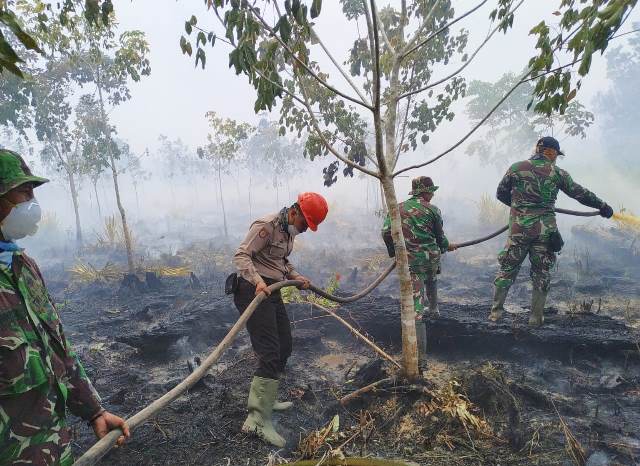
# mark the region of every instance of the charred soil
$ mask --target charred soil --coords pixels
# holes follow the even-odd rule
[[[245,330],[212,371],[186,395],[175,401],[168,409],[136,430],[127,446],[113,450],[104,459],[103,464],[152,464],[255,465],[342,455],[403,459],[418,464],[541,464],[636,464],[640,455],[640,338],[636,330],[615,313],[597,312],[597,306],[570,313],[560,305],[568,291],[557,282],[544,327],[531,330],[527,325],[526,280],[519,281],[509,302],[517,303],[499,324],[488,323],[491,272],[483,262],[448,262],[440,281],[442,293],[441,317],[428,320],[429,365],[419,381],[405,381],[334,319],[306,304],[288,304],[294,337],[294,352],[282,383],[280,397],[294,401],[293,409],[274,415],[278,430],[287,438],[287,448],[277,451],[239,430],[246,415],[246,397],[255,362]],[[151,290],[92,284],[67,291],[62,280],[52,284],[65,327],[107,408],[128,417],[180,382],[198,360],[220,341],[237,318],[237,311],[222,290],[223,275],[194,284],[187,278],[164,279]],[[400,346],[399,308],[392,278],[368,298],[339,308],[337,312],[399,360]],[[362,287],[375,272],[344,267],[342,292]],[[79,455],[95,441],[86,424],[75,421],[75,452]],[[390,376],[392,380],[342,406],[339,398],[361,387]],[[606,285],[619,296],[637,296],[637,290],[626,280]],[[310,275],[321,282],[328,274],[320,261]],[[588,291],[583,299],[602,300],[602,295]],[[464,268],[465,281],[453,279]]]

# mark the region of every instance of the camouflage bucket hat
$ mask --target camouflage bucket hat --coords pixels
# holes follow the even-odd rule
[[[431,178],[424,176],[423,176],[412,179],[412,189],[409,194],[412,195],[418,195],[424,193],[431,193],[435,192],[438,188],[438,186],[435,186]]]
[[[36,187],[50,181],[45,178],[34,176],[24,160],[20,155],[12,151],[5,149],[0,149],[0,196],[4,195],[9,191],[25,183],[31,183]]]

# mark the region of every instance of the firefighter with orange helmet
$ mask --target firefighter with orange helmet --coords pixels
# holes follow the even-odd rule
[[[260,360],[252,381],[248,401],[248,416],[241,429],[246,432],[254,432],[265,441],[282,448],[286,441],[275,431],[271,419],[272,410],[285,410],[293,405],[289,402],[276,402],[279,381],[292,350],[292,340],[290,322],[280,292],[269,293],[268,285],[288,279],[299,280],[304,283],[303,288],[308,288],[310,281],[297,272],[288,259],[293,247],[295,237],[309,229],[315,232],[328,213],[328,204],[322,195],[311,192],[298,194],[297,202],[281,211],[256,220],[235,253],[233,261],[238,273],[233,288],[234,302],[240,313],[244,312],[255,296],[263,292],[268,295],[246,323],[253,349]]]

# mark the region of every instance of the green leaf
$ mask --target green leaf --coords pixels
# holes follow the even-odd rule
[[[0,10],[0,24],[5,24],[25,47],[28,49],[37,51],[41,53],[43,52],[39,47],[35,39],[25,32],[19,25],[15,16],[12,12]]]
[[[310,12],[311,18],[315,18],[319,16],[321,11],[322,5],[322,0],[313,0]]]
[[[24,76],[20,69],[13,63],[5,60],[1,57],[0,58],[0,72],[5,68],[7,69],[13,74],[21,78],[24,78]]]
[[[286,16],[282,15],[277,24],[279,32],[283,42],[288,43],[291,35],[291,26]]]
[[[189,21],[189,23],[193,26],[195,26],[197,23],[197,19],[195,15],[192,15]]]
[[[185,27],[184,27],[187,34],[190,35],[192,31],[192,26],[190,22],[188,21],[185,22]]]
[[[200,31],[197,36],[196,42],[196,46],[199,46],[200,40],[202,43],[202,45],[206,45],[207,41],[207,40],[206,36],[204,32]]]
[[[205,67],[206,61],[206,55],[203,49],[199,47],[196,53],[196,57],[195,66],[197,67],[199,59],[201,61],[202,69],[206,68]]]

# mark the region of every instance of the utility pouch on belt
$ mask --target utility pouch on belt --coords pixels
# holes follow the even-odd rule
[[[549,236],[549,243],[551,251],[558,253],[563,249],[564,243],[563,239],[559,231],[553,231]]]
[[[235,294],[235,293],[238,288],[239,282],[237,273],[234,272],[227,277],[225,283],[225,294]]]

